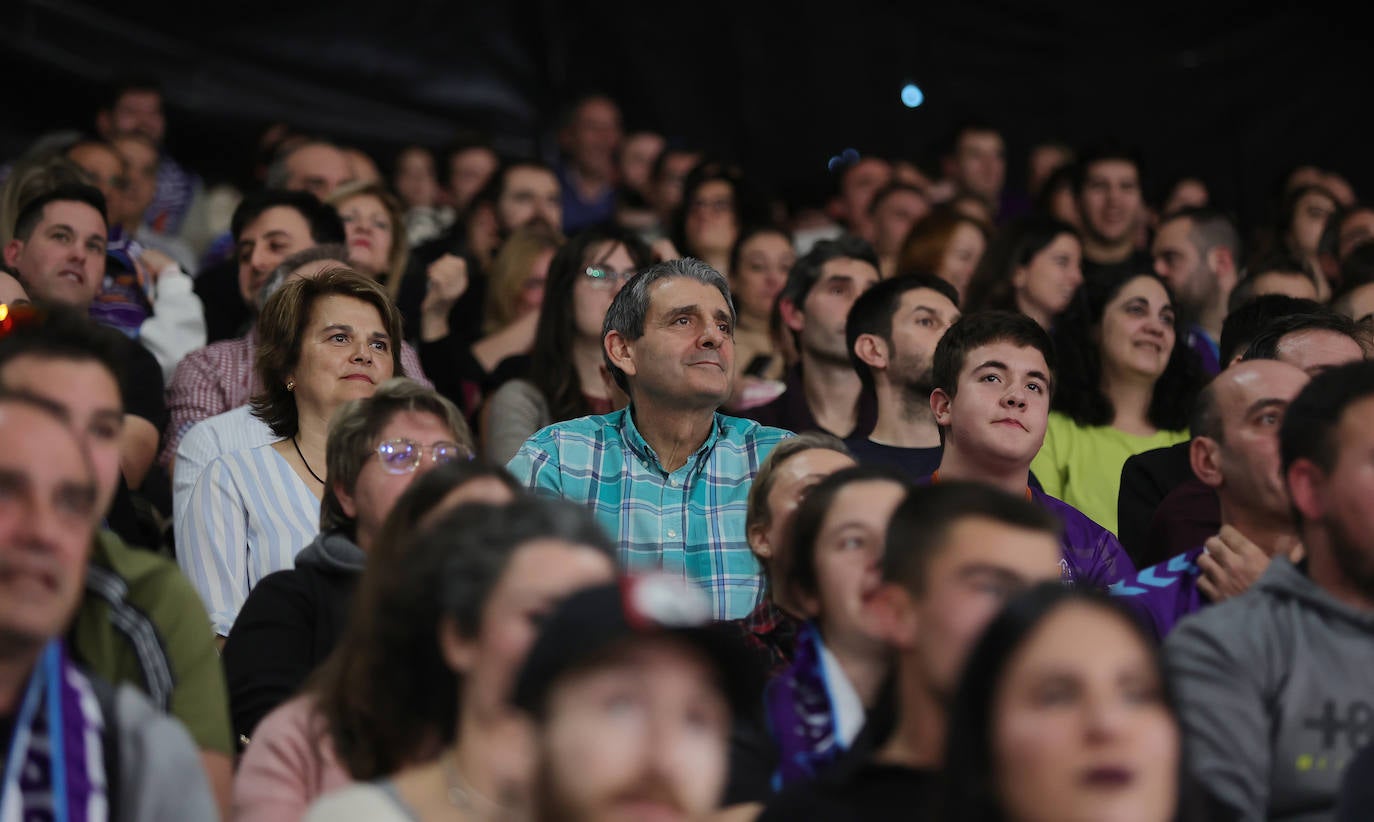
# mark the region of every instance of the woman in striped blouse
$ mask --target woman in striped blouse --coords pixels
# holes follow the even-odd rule
[[[268,573],[292,567],[295,554],[316,536],[325,486],[325,447],[331,416],[347,401],[372,395],[379,383],[405,373],[399,358],[402,329],[400,314],[381,284],[343,266],[285,284],[268,302],[259,317],[258,344],[255,361],[262,392],[252,399],[253,413],[270,427],[278,439],[264,446],[224,454],[209,464],[193,488],[176,552],[180,564],[205,601],[216,634],[226,636],[251,588]]]

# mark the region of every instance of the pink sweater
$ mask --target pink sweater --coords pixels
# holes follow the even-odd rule
[[[338,762],[328,738],[316,729],[320,720],[313,716],[313,696],[298,696],[269,713],[256,727],[251,741],[240,761],[233,785],[231,822],[299,822],[314,800],[325,794],[353,784],[353,779]]]

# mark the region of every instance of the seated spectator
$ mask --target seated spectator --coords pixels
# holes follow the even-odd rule
[[[1243,360],[1276,359],[1295,366],[1312,376],[1336,366],[1366,358],[1370,339],[1367,333],[1347,317],[1328,309],[1307,314],[1295,314],[1275,319],[1251,341],[1243,356]]]
[[[394,304],[375,281],[343,267],[286,283],[265,305],[260,320],[256,364],[262,391],[253,398],[254,415],[268,424],[278,439],[268,445],[221,455],[212,461],[198,479],[177,530],[178,561],[208,605],[214,632],[225,638],[251,588],[267,574],[291,567],[296,554],[316,536],[326,479],[314,469],[326,470],[325,449],[329,418],[343,403],[372,395],[378,383],[405,373],[399,357],[400,319]]]
[[[395,298],[398,294],[409,256],[409,247],[400,231],[402,214],[399,202],[380,182],[364,182],[359,180],[339,186],[326,202],[336,210],[343,224],[349,264],[360,273],[373,277]]]
[[[384,522],[398,498],[414,479],[445,463],[470,461],[474,450],[471,437],[459,411],[451,403],[410,380],[396,379],[382,384],[371,397],[346,403],[336,412],[331,423],[326,458],[330,482],[321,504],[320,534],[296,556],[295,567],[267,575],[250,593],[224,647],[223,655],[236,731],[247,738],[261,717],[287,699],[332,650],[344,628],[354,588],[368,556],[373,553]],[[484,474],[498,478],[505,474],[498,469]]]
[[[857,299],[848,315],[845,328],[851,361],[866,390],[875,392],[878,405],[877,423],[867,438],[852,438],[846,443],[861,464],[882,464],[903,472],[913,481],[929,476],[940,466],[941,437],[930,408],[933,354],[940,339],[959,315],[954,288],[940,278],[914,274],[880,282]]]
[[[1043,445],[1031,467],[1046,492],[1076,508],[1111,532],[1116,532],[1118,496],[1122,465],[1130,455],[1188,440],[1187,418],[1203,378],[1187,347],[1180,344],[1173,298],[1164,282],[1152,273],[1089,278],[1054,330],[1055,347],[1061,358],[1053,407]]]
[[[716,619],[738,619],[750,613],[760,601],[763,587],[760,565],[748,547],[744,524],[749,484],[770,450],[791,433],[717,412],[732,390],[735,368],[732,335],[736,317],[724,277],[700,261],[687,258],[655,264],[633,278],[613,299],[602,328],[606,365],[619,387],[631,398],[629,407],[609,414],[586,417],[546,427],[527,440],[507,466],[522,484],[546,496],[562,497],[588,505],[619,547],[620,566],[633,571],[645,568],[665,569],[708,591]]]
[[[763,598],[753,612],[734,623],[743,631],[747,644],[761,652],[770,672],[776,673],[792,662],[798,630],[801,626],[802,607],[789,599],[786,585],[792,556],[791,532],[794,515],[804,496],[822,479],[838,470],[854,466],[855,462],[842,442],[828,434],[808,432],[785,440],[772,450],[761,466],[750,488],[746,518],[746,532],[750,547],[763,569],[767,585]]]
[[[559,170],[564,220],[569,232],[577,232],[611,221],[615,211],[615,191],[619,178],[616,160],[623,135],[620,110],[614,100],[602,94],[593,93],[575,100],[562,115],[558,136],[564,159]]]
[[[707,603],[678,591],[672,581],[646,578],[586,589],[567,598],[545,622],[515,685],[514,700],[534,721],[536,775],[533,819],[542,822],[572,819],[675,818],[704,819],[719,804],[727,773],[727,740],[732,718],[746,711],[758,687],[743,652],[723,629],[709,624]],[[623,710],[643,721],[616,722]],[[620,697],[611,701],[602,696],[608,692]]]
[[[935,349],[930,405],[944,441],[942,459],[930,482],[960,480],[986,483],[1034,502],[1054,515],[1062,525],[1060,569],[1063,582],[1102,589],[1135,572],[1119,543],[1104,529],[1075,508],[1030,485],[1030,467],[1047,431],[1050,404],[1057,389],[1054,352],[1047,333],[1029,317],[1009,312],[982,312],[965,316],[950,327]]]
[[[1341,282],[1332,298],[1331,305],[1333,309],[1359,323],[1367,330],[1374,328],[1374,287],[1374,256],[1374,242],[1367,242],[1353,248],[1341,268]]]
[[[294,819],[408,819],[420,808],[442,807],[452,815],[454,801],[481,815],[524,807],[532,787],[529,724],[510,702],[512,685],[536,633],[532,615],[551,613],[561,598],[583,587],[613,580],[612,547],[585,511],[566,503],[524,499],[501,506],[467,502],[436,519],[433,513],[406,545],[384,545],[360,583],[358,603],[343,641],[300,696],[265,717],[245,754],[235,784],[235,819],[255,822]],[[381,781],[341,791],[304,815],[311,802],[354,781]]]
[[[1229,299],[1237,284],[1241,255],[1239,234],[1232,220],[1218,210],[1206,208],[1187,208],[1172,214],[1167,214],[1160,223],[1153,244],[1154,269],[1171,289],[1176,298],[1174,307],[1179,316],[1179,325],[1185,332],[1183,340],[1205,374],[1214,375],[1225,366],[1219,359],[1219,340],[1224,319],[1229,311]]]
[[[88,313],[104,277],[107,231],[103,198],[98,190],[86,185],[68,185],[51,189],[26,202],[18,213],[13,238],[4,248],[4,258],[33,300],[72,307]],[[120,467],[128,488],[139,490],[153,463],[166,411],[162,398],[162,371],[152,353],[134,341],[120,341],[118,355],[124,361],[122,395],[128,399],[121,434]]]
[[[1291,516],[1291,506],[1280,474],[1278,432],[1286,407],[1308,381],[1307,375],[1293,365],[1271,360],[1242,361],[1222,372],[1201,392],[1193,419],[1190,455],[1193,473],[1220,501],[1220,531],[1196,547],[1150,567],[1114,586],[1111,592],[1139,614],[1143,622],[1161,641],[1181,618],[1246,590],[1267,567],[1270,556],[1290,554],[1297,541]]]
[[[0,475],[5,478],[7,498],[0,515],[0,601],[0,664],[7,673],[0,690],[0,721],[6,729],[7,764],[0,789],[6,818],[55,818],[54,809],[101,810],[112,820],[217,819],[217,811],[190,738],[178,722],[159,713],[139,692],[127,685],[115,687],[86,672],[74,661],[63,638],[81,599],[89,549],[94,541],[101,492],[88,455],[61,409],[30,395],[7,393],[0,397]]]
[[[938,818],[1000,819],[1135,819],[1151,821],[1217,819],[1199,814],[1183,768],[1183,730],[1169,681],[1150,638],[1120,606],[1100,594],[1045,584],[1013,598],[992,621],[972,649],[952,703],[944,801],[935,813]]]
[[[90,671],[115,684],[128,683],[143,693],[157,710],[172,715],[186,727],[200,751],[200,760],[221,807],[227,809],[233,749],[223,675],[211,638],[205,630],[205,605],[172,560],[128,545],[117,533],[102,527],[90,545],[83,595],[67,635],[71,656]],[[117,332],[97,325],[74,310],[54,305],[41,313],[9,315],[7,332],[0,336],[0,389],[30,393],[60,408],[95,467],[97,510],[113,520],[119,490],[119,433],[123,419]]]
[[[969,312],[987,309],[1017,311],[1030,317],[1050,332],[1059,315],[1068,307],[1083,279],[1081,269],[1082,243],[1076,230],[1070,225],[1048,217],[1031,216],[1016,221],[1001,229],[993,238],[970,281],[964,305]]]
[[[559,250],[550,263],[544,301],[553,306],[567,306],[566,310],[539,312],[528,378],[511,380],[490,395],[482,412],[482,454],[493,463],[507,462],[531,435],[548,425],[591,415],[609,413],[625,402],[605,376],[602,334],[606,312],[616,295],[650,259],[648,248],[633,235],[610,229],[593,229],[576,236]]]
[[[1361,734],[1339,732],[1350,721],[1359,721],[1374,684],[1374,589],[1369,570],[1373,561],[1366,458],[1374,444],[1374,364],[1363,362],[1336,367],[1315,376],[1289,406],[1280,431],[1283,476],[1307,558],[1304,571],[1278,556],[1248,593],[1207,609],[1179,624],[1164,643],[1169,672],[1178,689],[1190,773],[1219,808],[1213,819],[1295,818],[1334,813],[1343,768],[1364,743]]]
[[[894,277],[897,273],[898,259],[903,243],[915,224],[925,218],[931,212],[931,202],[923,190],[911,184],[894,180],[876,191],[872,196],[868,209],[870,222],[872,226],[872,241],[879,260],[880,275],[884,278]]]
[[[750,390],[750,380],[777,382],[782,378],[786,365],[785,356],[772,324],[773,307],[787,282],[788,273],[797,260],[789,235],[780,229],[766,226],[744,229],[731,251],[729,280],[740,318],[736,333],[736,348],[742,382],[734,405],[741,407],[757,403],[754,398],[760,389]]]
[[[785,375],[785,392],[767,404],[740,412],[759,423],[798,432],[820,430],[844,439],[866,438],[876,422],[876,400],[871,391],[866,391],[850,360],[845,337],[846,316],[859,296],[879,281],[876,257],[867,242],[849,236],[818,242],[792,266],[786,285],[778,297],[774,310],[800,359]]]
[[[1287,192],[1279,213],[1279,223],[1276,228],[1284,250],[1318,270],[1322,270],[1319,249],[1319,242],[1328,219],[1339,206],[1333,195],[1321,185],[1301,185]],[[1318,281],[1320,286],[1318,300],[1325,303],[1329,298],[1333,284],[1324,277]]]
[[[728,277],[731,254],[743,227],[766,222],[766,215],[761,213],[738,167],[712,160],[706,160],[694,167],[684,180],[681,204],[674,220],[673,244],[683,255],[697,258]]]
[[[1139,153],[1132,148],[1110,140],[1084,149],[1073,168],[1072,187],[1084,245],[1082,267],[1085,280],[1093,280],[1098,274],[1109,280],[1153,270],[1150,254],[1137,248],[1138,238],[1149,222],[1150,214],[1142,193],[1142,163]]]
[[[433,152],[421,145],[407,145],[396,154],[391,184],[399,199],[404,210],[402,222],[405,232],[405,241],[409,247],[414,247],[435,237],[450,226],[455,215],[453,209],[443,202],[443,192],[440,186]]]
[[[917,222],[904,240],[896,271],[898,275],[918,273],[936,276],[953,286],[958,293],[962,304],[970,282],[987,246],[988,232],[985,222],[958,212],[948,206],[943,206]]]
[[[838,822],[923,816],[921,809],[929,807],[947,744],[948,707],[956,697],[959,673],[972,644],[1003,602],[1017,590],[1039,581],[1056,580],[1059,574],[1058,522],[1043,510],[1020,499],[977,484],[950,482],[912,490],[892,515],[881,565],[881,586],[865,602],[864,611],[896,652],[894,667],[895,721],[890,735],[852,753],[815,781],[799,783],[770,800],[759,822],[778,820],[822,820]]]
[[[791,555],[787,577],[779,581],[806,620],[797,636],[793,662],[768,684],[763,701],[776,752],[773,789],[814,778],[851,748],[889,673],[891,650],[865,618],[864,605],[876,584],[876,570],[881,563],[889,519],[910,488],[899,473],[886,468],[851,467],[830,474],[808,491],[793,517]]]

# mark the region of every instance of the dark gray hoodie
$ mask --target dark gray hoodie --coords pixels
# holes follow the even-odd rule
[[[1184,619],[1165,641],[1166,662],[1179,695],[1189,769],[1199,785],[1218,801],[1236,810],[1239,819],[1312,820],[1332,818],[1344,768],[1359,750],[1374,740],[1374,614],[1341,603],[1283,558],[1276,558],[1250,592]]]

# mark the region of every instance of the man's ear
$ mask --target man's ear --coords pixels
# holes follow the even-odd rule
[[[768,537],[768,529],[765,524],[756,522],[748,527],[746,536],[748,544],[756,557],[765,562],[771,560],[773,556],[773,547]]]
[[[785,326],[795,333],[800,333],[804,324],[804,312],[789,298],[779,298],[778,303],[779,312]]]
[[[1292,505],[1300,512],[1304,520],[1310,521],[1320,519],[1326,514],[1324,489],[1328,480],[1323,471],[1314,463],[1306,459],[1298,459],[1290,466],[1286,475],[1286,483]]]
[[[13,239],[5,245],[3,254],[5,265],[11,268],[15,268],[19,257],[22,252],[24,245],[24,241],[17,239]]]
[[[1224,476],[1220,462],[1220,446],[1214,439],[1204,436],[1195,436],[1190,445],[1189,455],[1191,468],[1198,479],[1211,488],[1216,489],[1224,483]]]
[[[618,331],[612,330],[607,332],[603,340],[603,346],[612,363],[628,376],[632,376],[636,374],[635,364],[633,358],[633,353],[629,341]]]
[[[874,370],[886,370],[889,362],[889,355],[887,342],[875,334],[861,334],[855,339],[854,352],[858,359]]]
[[[937,388],[932,391],[930,398],[930,405],[937,426],[946,427],[951,424],[952,414],[952,397],[943,389]]]
[[[894,583],[884,583],[862,606],[864,617],[870,628],[886,644],[899,650],[906,650],[915,646],[920,622],[910,594],[902,585]]]
[[[462,636],[455,621],[448,617],[442,617],[439,626],[439,643],[442,657],[449,668],[461,675],[470,673],[477,665],[477,649],[475,641]]]
[[[1223,246],[1217,246],[1207,252],[1205,257],[1208,269],[1213,272],[1216,277],[1222,293],[1227,293],[1236,286],[1238,275],[1236,262],[1230,250]]]

